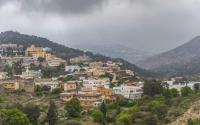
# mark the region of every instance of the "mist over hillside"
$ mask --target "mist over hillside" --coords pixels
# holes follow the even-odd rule
[[[121,58],[125,60],[134,64],[135,63],[140,60],[145,59],[154,55],[153,53],[145,51],[134,49],[125,46],[120,44],[96,44],[88,43],[86,44],[79,44],[71,45],[71,47],[86,51],[91,51],[96,54],[98,53],[101,54],[114,58]]]

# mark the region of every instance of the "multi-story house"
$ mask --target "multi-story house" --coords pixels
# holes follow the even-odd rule
[[[62,85],[63,83],[63,87],[64,91],[76,91],[76,82],[72,81],[67,81],[69,82],[63,82]],[[60,82],[59,84],[61,84]]]
[[[141,98],[141,97],[143,93],[142,88],[140,87],[128,86],[124,84],[120,85],[122,86],[117,87],[113,87],[113,94],[117,94],[121,95],[126,99],[132,100],[136,100],[140,98]]]
[[[77,93],[61,93],[60,95],[60,99],[65,100],[63,101],[68,101],[74,97],[78,98],[78,101],[79,99],[81,105],[84,106],[93,106],[95,102],[99,102],[100,101],[101,103],[102,99],[102,93],[85,92],[79,92]]]
[[[25,56],[33,56],[33,54],[42,54],[43,50],[43,48],[41,47],[35,47],[33,44],[32,46],[27,48],[25,52]]]
[[[88,78],[90,79],[83,80],[83,84],[84,88],[89,88],[93,90],[97,90],[97,86],[102,85],[106,88],[109,88],[110,83],[110,79],[108,78]]]
[[[112,97],[112,89],[110,88],[105,88],[104,85],[98,85],[97,88],[97,90],[93,90],[90,88],[84,88],[83,87],[82,92],[97,92],[102,93],[102,98],[105,99],[110,100]]]

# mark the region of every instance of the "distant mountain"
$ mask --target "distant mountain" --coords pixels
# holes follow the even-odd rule
[[[89,50],[96,54],[98,53],[101,54],[112,57],[113,58],[121,58],[134,64],[135,62],[136,64],[136,62],[149,57],[153,56],[153,54],[149,52],[133,49],[120,44],[97,44],[89,43],[87,44],[83,43],[85,44],[80,44],[72,45],[73,48],[75,48],[86,51],[87,50]]]
[[[89,55],[92,59],[92,61],[101,61],[106,62],[110,60],[112,61],[119,62],[123,63],[123,67],[122,65],[121,69],[128,69],[133,71],[139,75],[139,76],[152,77],[156,77],[157,75],[157,74],[150,71],[144,70],[120,58],[111,58],[107,56],[105,56],[101,54],[94,54],[90,52],[83,53],[85,52],[77,49],[70,48],[60,44],[52,42],[45,38],[35,36],[31,35],[33,36],[22,34],[18,33],[20,32],[6,31],[6,32],[2,32],[0,35],[0,44],[4,44],[9,43],[20,45],[24,45],[24,48],[26,48],[32,45],[43,47],[49,47],[53,49],[53,54],[57,55],[56,56],[66,60],[68,60],[73,57],[77,57],[82,55],[84,54]]]
[[[187,43],[181,46],[167,52],[163,53],[157,55],[140,61],[136,63],[137,66],[148,70],[155,71],[160,74],[164,76],[177,75],[191,75],[195,74],[200,73],[200,67],[199,69],[200,63],[200,36],[198,36],[196,37]]]

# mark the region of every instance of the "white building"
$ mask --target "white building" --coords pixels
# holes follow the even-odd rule
[[[169,85],[169,89],[172,89],[173,87],[173,81],[162,81],[165,82]]]
[[[0,72],[0,79],[6,79],[8,74],[7,72]]]
[[[53,67],[61,65],[60,64],[60,62],[58,61],[48,61],[48,66]]]
[[[58,87],[58,81],[54,81],[47,79],[49,80],[43,79],[39,79],[41,80],[35,81],[35,85],[47,86],[51,88],[51,90],[49,91],[51,91],[56,88]]]
[[[122,86],[117,87],[113,87],[113,94],[118,94],[122,95],[125,99],[134,100],[141,98],[141,97],[143,93],[141,87],[138,87],[128,86],[124,84],[120,85]]]
[[[74,70],[80,71],[81,68],[78,66],[66,66],[65,69],[65,71],[70,72],[74,72]]]
[[[126,74],[130,75],[134,75],[134,72],[130,70],[126,70]]]
[[[83,80],[83,85],[85,88],[89,88],[93,90],[97,90],[97,87],[96,86],[100,85],[104,85],[105,88],[109,88],[110,83],[110,79],[108,78],[92,78],[94,79],[89,79]]]

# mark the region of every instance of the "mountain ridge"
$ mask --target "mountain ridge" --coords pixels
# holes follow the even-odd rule
[[[168,65],[174,63],[176,63],[184,61],[184,62],[200,54],[200,36],[197,36],[188,42],[184,44],[183,45],[168,51],[154,56],[137,62],[136,65],[141,68],[149,70],[149,69],[153,69],[157,68],[161,66]]]

